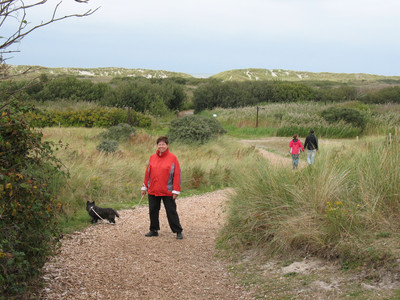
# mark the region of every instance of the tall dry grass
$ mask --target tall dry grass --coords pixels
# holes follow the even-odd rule
[[[112,207],[116,209],[131,208],[140,201],[140,191],[149,157],[155,153],[157,136],[141,131],[125,142],[121,142],[118,151],[112,154],[106,154],[95,149],[102,139],[97,136],[105,129],[89,128],[44,128],[44,139],[56,141],[62,140],[64,144],[68,144],[67,149],[60,149],[57,154],[70,174],[70,178],[65,182],[53,181],[54,185],[63,187],[59,190],[59,200],[63,208],[64,213],[59,220],[65,231],[73,230],[87,225],[89,218],[85,208],[87,200],[96,201],[97,205],[104,207]],[[203,145],[170,144],[170,151],[178,157],[182,172],[182,197],[230,186],[232,179],[232,171],[240,165],[243,157],[256,156],[254,148],[243,148],[229,138],[223,137]]]
[[[273,166],[264,161],[260,161],[241,170],[237,170],[234,175],[237,193],[231,200],[229,207],[229,220],[221,235],[219,242],[221,247],[244,250],[250,248],[257,248],[271,255],[291,256],[293,253],[310,254],[330,259],[339,258],[345,263],[366,263],[378,264],[387,262],[399,255],[400,203],[400,178],[399,174],[400,152],[398,143],[387,145],[384,140],[375,138],[356,141],[318,153],[315,165],[295,172]]]

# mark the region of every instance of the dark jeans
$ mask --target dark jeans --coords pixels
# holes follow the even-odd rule
[[[155,196],[149,194],[148,197],[149,204],[150,226],[150,230],[155,231],[160,230],[159,221],[159,213],[161,206],[161,200],[163,200],[164,205],[166,212],[169,225],[173,233],[182,232],[183,229],[180,224],[179,217],[176,209],[176,205],[175,201],[172,196]]]
[[[292,168],[293,170],[297,169],[299,161],[299,154],[291,154],[292,158]]]

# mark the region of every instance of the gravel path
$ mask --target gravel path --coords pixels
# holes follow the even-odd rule
[[[192,197],[178,198],[177,204],[183,230],[184,239],[179,241],[169,229],[164,208],[160,212],[160,222],[161,228],[159,237],[144,237],[149,225],[147,205],[131,210],[119,211],[121,216],[116,225],[101,222],[82,231],[65,236],[62,241],[61,252],[51,261],[44,266],[45,287],[42,292],[41,299],[253,299],[251,294],[227,272],[227,265],[216,258],[215,238],[224,221],[223,206],[231,190],[227,189]]]

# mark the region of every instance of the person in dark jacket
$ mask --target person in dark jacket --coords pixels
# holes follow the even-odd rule
[[[181,176],[179,163],[177,157],[173,154],[169,152],[168,145],[169,144],[168,137],[162,136],[157,139],[157,149],[156,154],[151,155],[145,174],[144,182],[141,189],[141,193],[143,197],[148,192],[149,211],[150,221],[150,231],[144,236],[149,237],[158,236],[158,230],[160,229],[159,220],[159,213],[162,199],[163,201],[166,212],[169,225],[172,231],[177,234],[177,239],[183,239],[182,229],[177,211],[176,203],[175,201],[180,193]]]
[[[318,140],[315,136],[314,134],[314,130],[311,130],[309,135],[307,136],[304,144],[304,148],[306,148],[307,152],[307,160],[309,165],[315,164],[314,163],[316,153],[318,150]]]
[[[297,138],[298,136],[299,135],[295,134],[294,133],[293,138],[290,142],[289,145],[290,150],[289,151],[292,157],[292,168],[293,170],[297,169],[299,161],[299,157],[300,151],[301,149],[304,153],[304,149],[300,140]]]

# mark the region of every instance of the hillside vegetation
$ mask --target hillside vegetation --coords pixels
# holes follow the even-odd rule
[[[328,81],[340,83],[347,83],[351,82],[364,83],[379,82],[391,84],[391,83],[400,84],[400,76],[386,76],[373,74],[359,73],[341,73],[300,71],[277,69],[247,68],[249,69],[237,69],[224,71],[210,76],[210,78],[226,81],[257,81],[270,80],[293,81]],[[9,66],[10,75],[16,75],[30,69],[29,73],[23,76],[35,77],[43,73],[52,76],[74,76],[102,81],[111,79],[115,77],[142,77],[150,79],[153,78],[167,78],[178,77],[188,79],[194,78],[196,76],[181,72],[174,72],[162,70],[136,69],[132,69],[113,67],[89,68],[70,68],[66,67],[60,68],[51,68],[39,66],[13,65]]]
[[[213,78],[228,81],[245,81],[249,80],[254,81],[271,80],[294,81],[322,81],[345,82],[361,82],[384,81],[398,81],[400,84],[400,76],[386,76],[361,73],[341,73],[319,72],[318,73],[312,72],[277,69],[266,69],[251,68],[247,69],[241,69],[225,71],[211,76]]]
[[[14,75],[22,73],[28,70],[30,71],[22,77],[27,78],[33,78],[38,76],[41,74],[45,74],[51,76],[76,76],[82,78],[86,78],[101,81],[106,81],[116,77],[141,77],[150,79],[153,78],[169,78],[173,77],[192,78],[193,76],[183,73],[160,70],[136,69],[132,69],[113,67],[89,68],[73,68],[69,67],[55,68],[50,68],[39,66],[13,65],[9,65],[9,71],[10,75]]]

